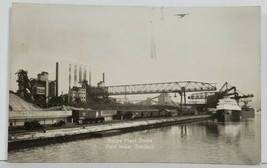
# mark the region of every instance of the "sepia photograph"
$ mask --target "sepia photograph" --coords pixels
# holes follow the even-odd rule
[[[10,28],[10,70],[8,134],[8,162],[17,163],[172,163],[208,164],[253,165],[261,163],[261,8],[256,6],[214,7],[163,7],[77,5],[13,3],[11,9]]]

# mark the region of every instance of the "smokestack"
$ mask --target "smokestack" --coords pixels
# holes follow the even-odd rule
[[[48,103],[49,98],[48,100],[49,92],[49,81],[47,80],[45,81],[46,83],[45,95],[46,97],[46,103]],[[56,83],[57,83],[57,82],[56,81]]]
[[[83,72],[83,80],[86,81],[86,78],[87,70],[85,65]]]
[[[58,75],[58,67],[59,69],[58,65],[59,67],[58,62],[56,62],[56,97],[58,97],[58,82],[59,84]]]
[[[91,87],[91,70],[89,73],[89,84]]]
[[[77,83],[77,65],[75,63],[74,68],[74,84],[76,87]]]
[[[83,82],[82,81],[82,68],[80,64],[79,69],[79,83]]]
[[[69,89],[71,89],[71,64],[69,64]]]
[[[105,83],[105,73],[103,73],[103,83]]]

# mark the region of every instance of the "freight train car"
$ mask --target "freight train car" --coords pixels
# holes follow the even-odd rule
[[[115,117],[117,119],[134,119],[147,118],[164,117],[171,117],[172,115],[172,113],[168,110],[163,109],[161,110],[122,110],[117,112],[117,116],[116,114]]]
[[[74,123],[82,124],[86,124],[88,123],[92,124],[93,123],[104,122],[104,117],[101,116],[101,112],[100,112],[96,110],[88,109],[84,109],[86,110],[72,110],[72,118]]]

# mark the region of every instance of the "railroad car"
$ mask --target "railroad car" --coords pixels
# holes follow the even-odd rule
[[[117,112],[117,115],[115,115],[116,120],[117,119],[133,119],[148,118],[165,117],[171,117],[172,115],[172,114],[169,110],[163,109],[159,110],[122,110]]]
[[[86,110],[72,110],[72,114],[73,122],[75,123],[82,124],[93,123],[104,122],[104,117],[101,116],[101,112],[100,112],[96,110],[88,109],[84,109]]]

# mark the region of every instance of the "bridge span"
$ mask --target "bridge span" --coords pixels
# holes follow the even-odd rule
[[[182,107],[183,103],[184,100],[184,106],[186,106],[186,92],[199,92],[212,91],[216,91],[216,84],[214,83],[201,82],[193,81],[182,81],[178,82],[172,82],[158,83],[138,84],[126,85],[108,86],[104,86],[100,87],[96,90],[95,90],[90,93],[95,92],[92,94],[102,95],[105,97],[117,95],[125,95],[144,94],[167,93],[177,93],[181,96],[180,103]]]
[[[140,84],[124,85],[110,86],[106,86],[104,87],[108,94],[109,95],[121,95],[140,94],[144,94],[165,93],[174,93],[193,92],[214,91],[216,91],[216,87],[215,83],[210,83],[191,81],[183,81],[179,82],[175,82],[157,83]]]

